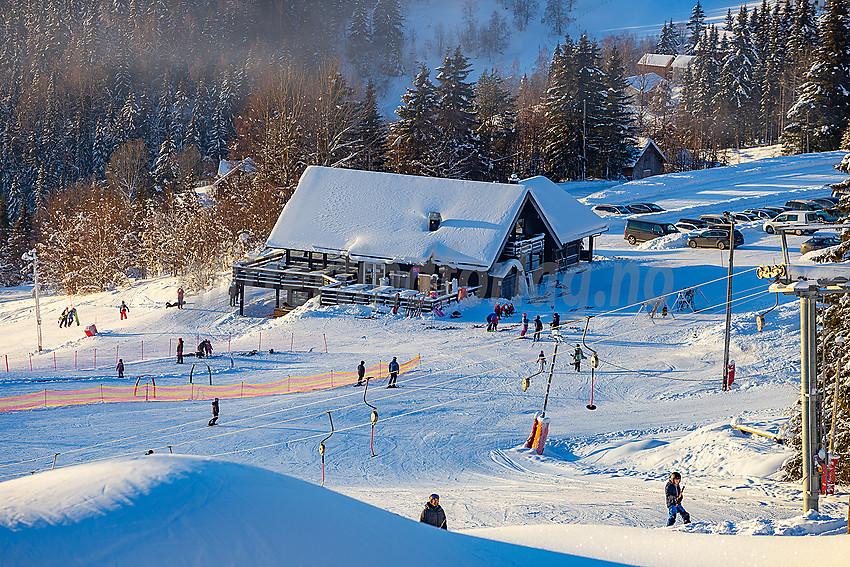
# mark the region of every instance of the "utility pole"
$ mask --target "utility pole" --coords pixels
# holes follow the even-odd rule
[[[734,219],[729,212],[723,212],[724,216],[729,220],[729,236],[730,234],[727,286],[726,316],[725,329],[724,357],[722,375],[722,390],[726,392],[729,388],[728,377],[729,354],[731,319],[732,284],[734,249]]]
[[[813,510],[818,511],[819,481],[815,460],[818,453],[817,418],[816,414],[818,398],[816,364],[816,294],[812,292],[800,294],[801,328],[801,393],[802,415],[802,462],[803,484],[803,513]]]
[[[37,249],[33,249],[21,255],[23,260],[32,262],[34,281],[34,291],[37,326],[37,332],[38,350],[40,353],[43,349],[42,344],[41,319],[40,315],[39,296],[38,268],[37,265]]]

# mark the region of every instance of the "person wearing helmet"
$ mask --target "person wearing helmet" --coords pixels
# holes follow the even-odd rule
[[[439,495],[435,494],[431,494],[427,503],[420,516],[420,522],[432,525],[441,529],[447,529],[446,516],[439,503]]]
[[[681,504],[684,488],[680,486],[681,480],[681,474],[678,472],[672,472],[665,488],[666,498],[666,502],[669,513],[668,523],[668,527],[675,524],[677,514],[681,514],[684,524],[690,524],[690,514],[683,508]]]
[[[524,337],[528,330],[529,323],[529,319],[528,318],[527,313],[523,313],[522,320],[522,330],[520,336]]]
[[[177,363],[179,364],[183,364],[183,357],[184,343],[182,338],[178,338],[177,349]]]

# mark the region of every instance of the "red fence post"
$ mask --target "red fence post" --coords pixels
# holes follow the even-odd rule
[[[5,359],[6,363],[7,373],[9,372],[8,355],[5,355]]]
[[[328,353],[327,342],[326,338],[326,334],[324,333],[323,332],[323,336],[325,347],[325,352]]]
[[[294,341],[294,332],[291,332],[291,344],[290,351],[293,351]]]
[[[31,372],[33,371],[32,360],[32,355],[30,352],[29,357],[30,368]]]

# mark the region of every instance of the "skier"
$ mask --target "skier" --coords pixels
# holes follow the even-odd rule
[[[177,308],[179,309],[183,309],[183,303],[184,291],[182,287],[179,287],[177,293]]]
[[[58,321],[59,321],[59,326],[60,328],[64,327],[68,317],[69,311],[70,310],[66,307],[61,314]]]
[[[494,323],[497,319],[497,317],[495,313],[491,313],[487,316],[486,320],[488,324],[487,327],[487,331],[492,333],[495,329],[495,323]]]
[[[183,364],[183,350],[184,346],[183,339],[179,337],[177,347],[177,363],[179,364]]]
[[[684,488],[680,486],[681,476],[679,472],[672,472],[665,488],[666,500],[667,507],[669,511],[668,527],[675,524],[677,513],[681,514],[684,524],[690,524],[690,516],[681,505]]]
[[[539,354],[538,360],[540,367],[540,372],[544,372],[546,363],[546,358],[543,350],[541,350]]]
[[[204,341],[201,341],[198,345],[196,351],[196,357],[200,359],[204,357],[205,349],[205,345]]]
[[[585,356],[579,344],[576,345],[573,355],[573,360],[574,368],[576,372],[580,372],[581,360],[585,359]]]
[[[397,387],[396,382],[400,369],[399,365],[397,361],[397,357],[393,357],[392,361],[388,364],[388,370],[390,374],[390,378],[388,388],[393,388]]]
[[[205,356],[210,359],[213,349],[213,348],[209,339],[207,339],[202,342],[204,348]]]
[[[533,338],[533,342],[540,341],[540,334],[543,328],[543,325],[539,315],[534,319],[535,330]]]
[[[124,377],[124,366],[123,359],[119,359],[116,370],[117,370],[118,374],[118,379],[123,379]]]
[[[560,318],[558,313],[554,313],[552,321],[549,325],[553,335],[560,334]]]
[[[446,516],[439,503],[439,496],[436,494],[431,494],[428,501],[425,505],[425,507],[420,516],[420,522],[432,525],[441,529],[447,529]]]
[[[219,399],[215,398],[212,402],[212,409],[213,415],[212,419],[208,422],[208,426],[215,426],[219,415]]]
[[[361,361],[357,368],[358,380],[355,386],[360,386],[364,384],[365,370],[365,361]]]
[[[124,301],[122,299],[122,302],[119,309],[120,313],[120,320],[122,320],[127,319],[128,307]]]
[[[527,333],[528,329],[529,322],[528,317],[526,313],[523,313],[522,319],[522,323],[523,327],[520,336],[523,337]]]

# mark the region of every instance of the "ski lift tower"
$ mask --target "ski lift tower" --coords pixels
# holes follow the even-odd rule
[[[850,265],[830,263],[815,265],[795,265],[787,263],[758,267],[757,276],[761,279],[773,279],[769,292],[800,297],[801,329],[801,383],[802,431],[803,511],[818,510],[819,481],[818,468],[824,460],[823,448],[817,434],[817,410],[820,393],[817,388],[816,358],[816,299],[825,295],[850,293]]]

